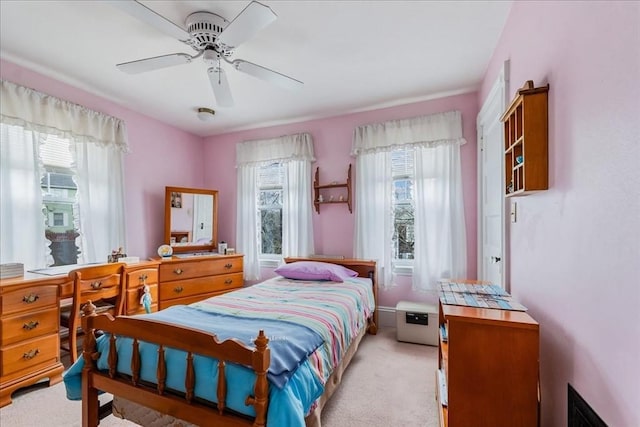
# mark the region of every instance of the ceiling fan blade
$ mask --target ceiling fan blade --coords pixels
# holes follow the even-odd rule
[[[207,70],[217,104],[221,107],[232,107],[234,103],[224,69],[218,67],[214,68],[212,67]]]
[[[189,55],[182,53],[178,53],[174,54],[171,54],[133,61],[119,64],[115,66],[122,71],[129,74],[135,74],[164,68],[172,66],[190,63],[193,58]]]
[[[190,34],[182,28],[138,2],[134,0],[115,0],[107,2],[141,21],[181,41],[185,42],[190,39]]]
[[[261,79],[278,85],[286,89],[299,89],[305,84],[298,80],[278,72],[244,60],[234,60],[232,63],[237,70]]]
[[[226,27],[218,37],[219,42],[230,48],[236,47],[253,37],[259,31],[264,28],[277,19],[277,15],[267,6],[253,0]]]

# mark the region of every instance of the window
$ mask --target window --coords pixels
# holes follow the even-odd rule
[[[76,238],[80,235],[74,224],[74,207],[77,187],[73,178],[72,159],[69,149],[69,140],[52,135],[44,135],[40,150],[40,157],[45,171],[41,181],[43,210],[48,213],[45,225],[45,237],[52,243],[49,247],[54,261],[53,265],[69,265],[78,263],[78,248],[76,244]]]
[[[128,151],[126,125],[122,120],[46,94],[2,80],[0,84],[0,96],[3,100],[3,113],[0,119],[0,187],[3,202],[0,207],[0,262],[22,262],[26,270],[54,265],[97,262],[104,261],[113,248],[126,247],[124,216],[124,171],[123,154]],[[61,242],[70,250],[58,250]]]
[[[283,186],[284,168],[282,163],[275,162],[259,167],[258,180],[259,197],[258,204],[260,243],[260,250],[259,254],[261,259],[269,259],[282,255]]]
[[[415,241],[414,228],[414,151],[411,147],[403,149],[395,150],[391,153],[391,161],[393,184],[393,226],[394,230],[392,242],[393,242],[393,259],[397,265],[404,264],[411,264],[402,261],[414,259],[414,247]]]

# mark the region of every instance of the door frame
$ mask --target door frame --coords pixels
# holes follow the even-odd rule
[[[484,277],[484,251],[483,244],[484,240],[483,199],[483,171],[482,152],[484,143],[482,139],[483,133],[482,125],[489,120],[488,113],[495,108],[494,103],[500,101],[499,110],[501,115],[505,110],[508,104],[509,60],[505,60],[502,67],[477,116],[476,124],[478,149],[477,150],[477,267],[479,279]],[[508,236],[509,230],[505,219],[510,217],[507,211],[508,205],[504,197],[501,198],[502,226],[502,281],[499,285],[509,292],[507,279],[510,273],[509,240]],[[500,166],[501,188],[505,188],[504,161],[504,156],[500,156]],[[501,132],[502,146],[504,148],[504,134]]]

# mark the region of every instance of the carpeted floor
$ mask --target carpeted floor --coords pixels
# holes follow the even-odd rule
[[[322,412],[322,427],[392,426],[433,427],[438,426],[437,406],[434,394],[435,371],[437,364],[437,347],[396,342],[394,328],[382,328],[376,336],[366,336],[353,360],[343,376],[342,383]],[[81,426],[81,402],[65,400],[65,386],[61,383],[52,387],[36,386],[14,393],[12,405],[0,409],[0,426],[5,427],[34,427],[38,426],[63,427]],[[134,426],[130,422],[111,416],[101,420],[101,427]]]

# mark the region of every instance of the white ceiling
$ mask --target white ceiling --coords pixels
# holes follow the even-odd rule
[[[481,81],[508,14],[511,1],[262,1],[279,16],[276,21],[236,49],[233,59],[243,59],[278,71],[304,82],[302,90],[288,91],[226,67],[235,107],[217,108],[207,75],[207,65],[199,58],[188,64],[135,75],[126,74],[116,69],[115,64],[149,57],[181,52],[195,54],[191,48],[102,1],[2,1],[0,5],[0,57],[111,100],[126,107],[198,135],[205,136],[245,129],[331,116],[412,102],[476,89]],[[143,4],[183,28],[186,16],[195,11],[210,11],[232,20],[250,1],[142,1]],[[201,122],[194,113],[199,106],[217,110],[213,122]]]

